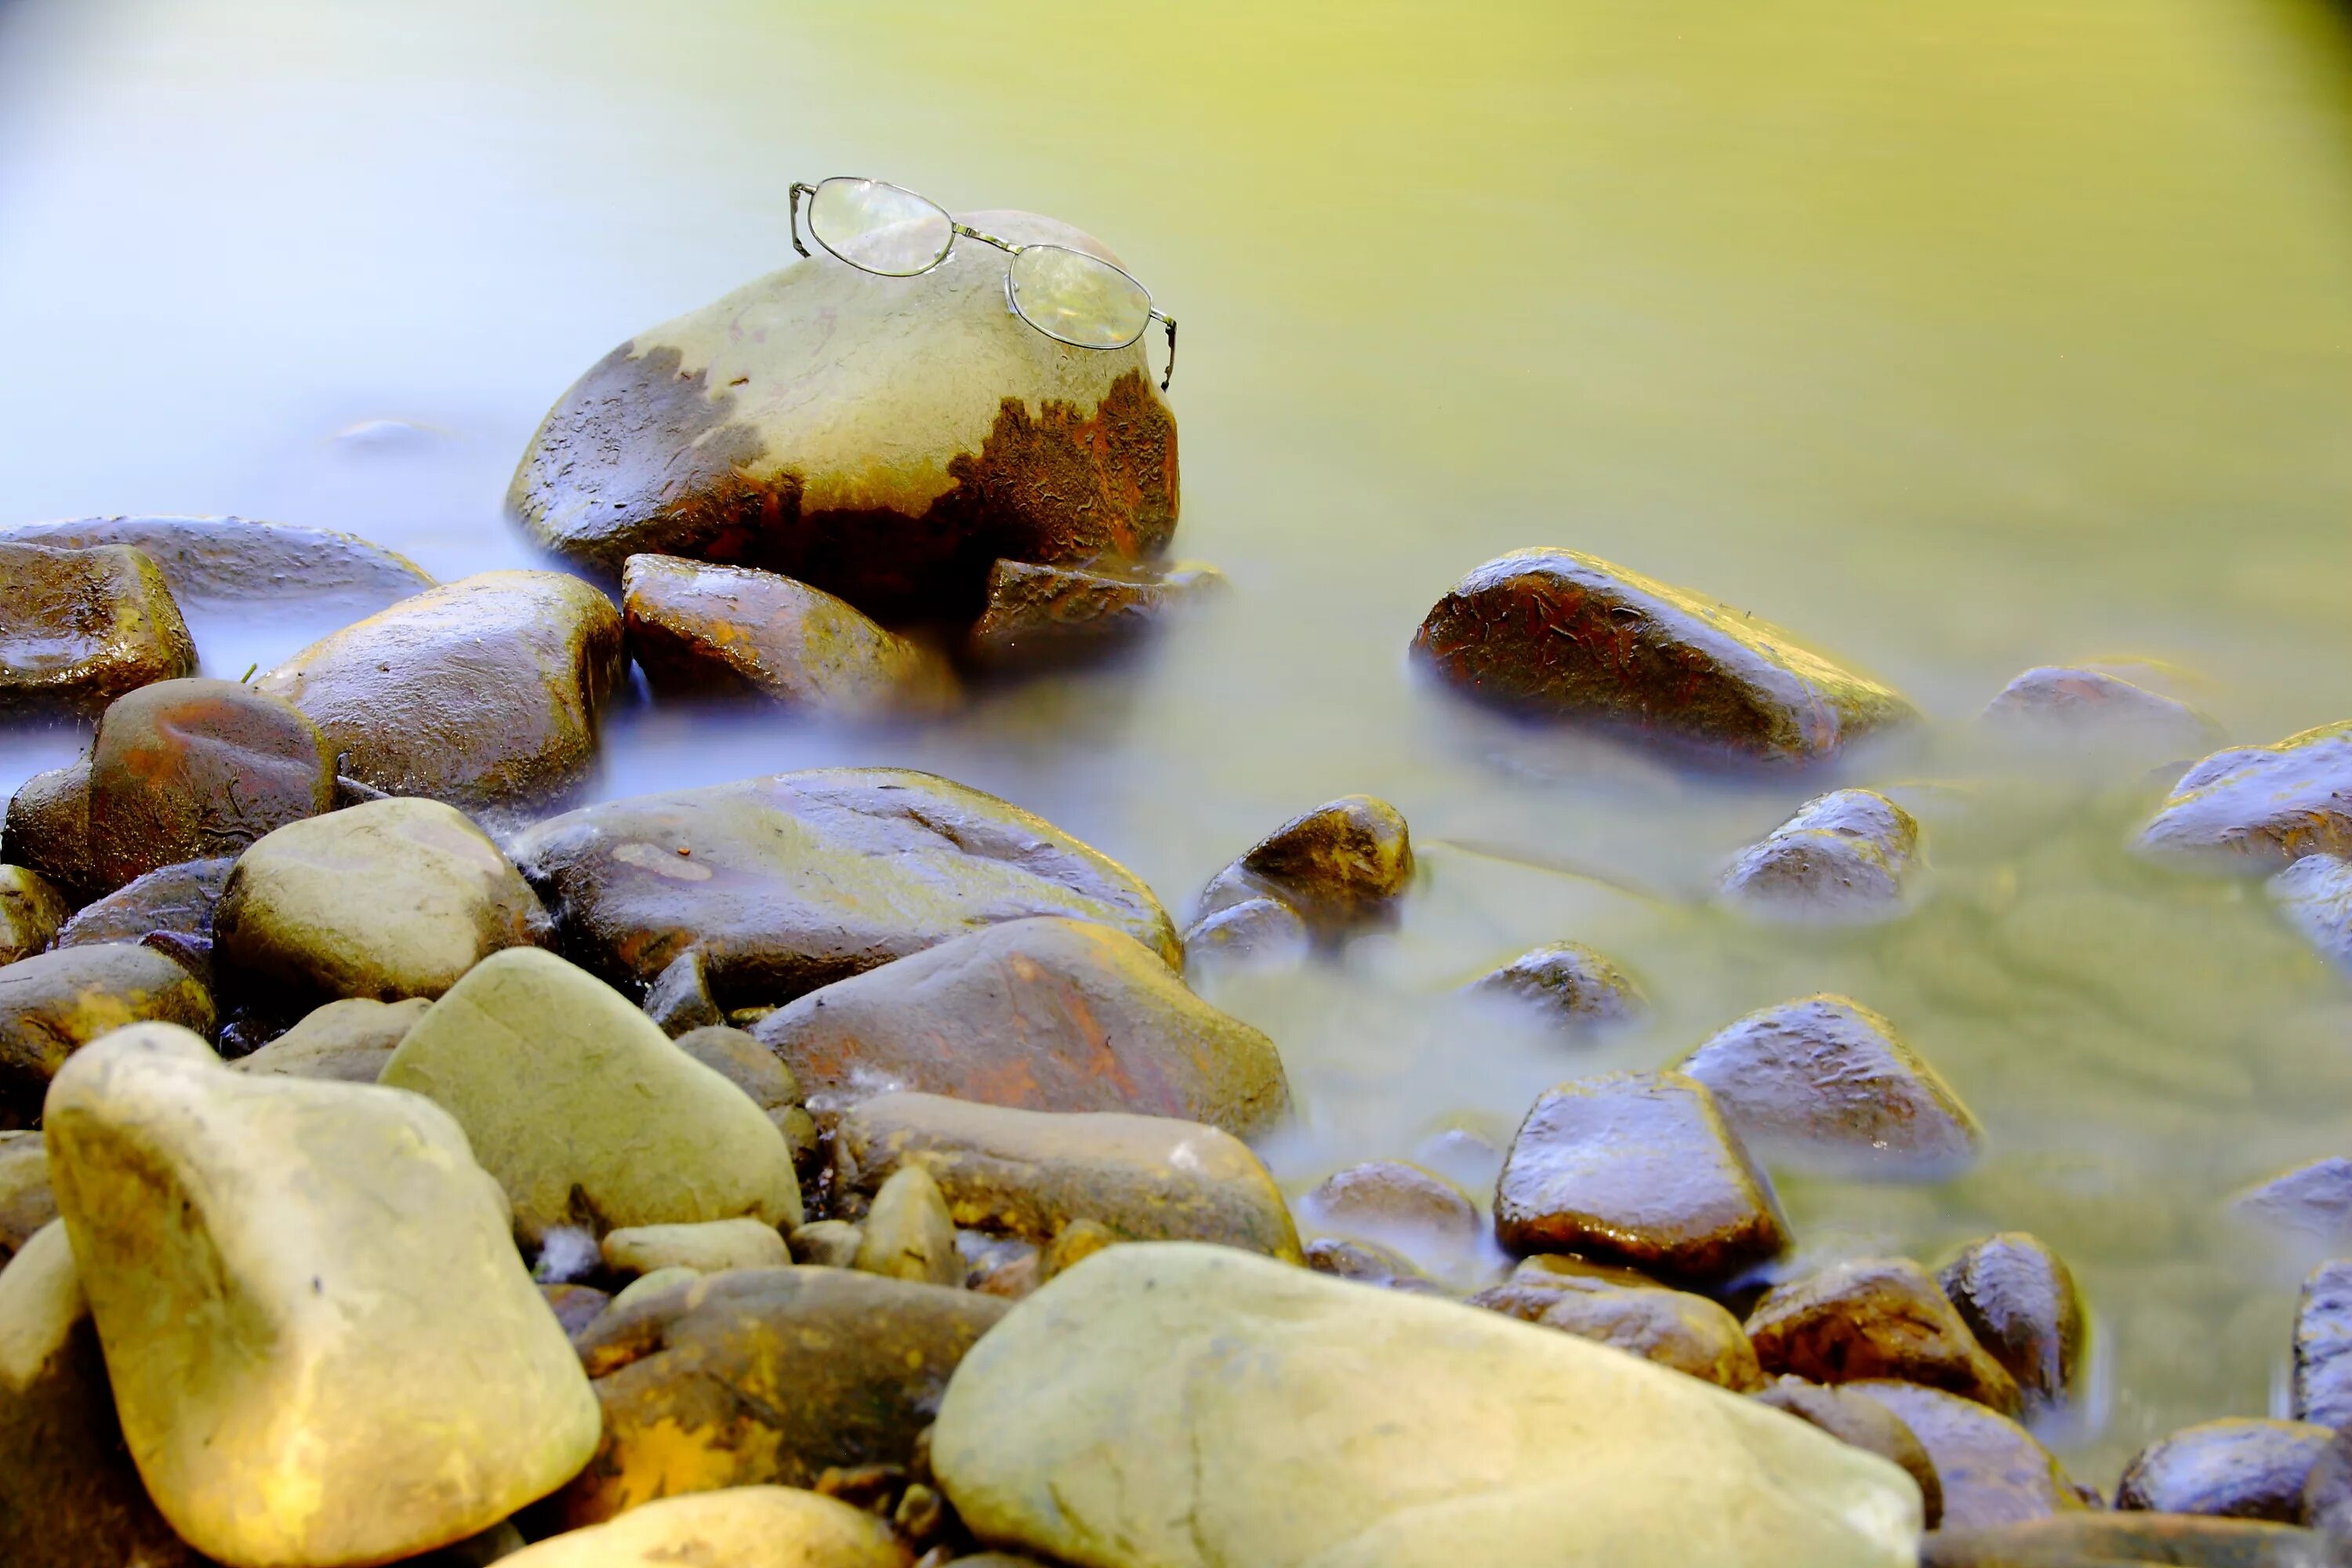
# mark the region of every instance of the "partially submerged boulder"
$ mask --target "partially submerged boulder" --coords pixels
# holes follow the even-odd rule
[[[1648,998],[1637,983],[1617,964],[1591,948],[1571,942],[1556,942],[1534,948],[1472,982],[1470,989],[1480,994],[1508,997],[1528,1005],[1569,1034],[1580,1036],[1640,1016],[1648,1010]]]
[[[1541,718],[1595,721],[1655,741],[1766,762],[1807,763],[1827,759],[1853,739],[1916,716],[1898,693],[1802,646],[1791,634],[1714,600],[1568,549],[1540,548],[1512,552],[1474,570],[1430,612],[1413,643],[1415,656],[1454,688],[1492,704]]]
[[[325,603],[356,615],[367,614],[433,586],[433,579],[400,554],[355,536],[318,528],[247,521],[233,517],[115,516],[35,523],[0,529],[0,541],[69,549],[129,545],[152,561],[179,603],[202,608],[227,607],[261,601],[279,607],[293,600],[310,607]]]
[[[2305,856],[2269,879],[2265,891],[2288,921],[2331,965],[2352,974],[2352,857],[2323,853]]]
[[[1422,1247],[1462,1247],[1476,1240],[1486,1227],[1474,1202],[1450,1181],[1409,1162],[1384,1160],[1363,1163],[1332,1173],[1304,1196],[1300,1210],[1315,1224],[1356,1237],[1387,1243],[1411,1252]]]
[[[1216,568],[1198,563],[1126,562],[1113,559],[1072,565],[1052,565],[1015,560],[998,560],[989,573],[984,610],[967,637],[967,653],[975,662],[994,667],[1039,666],[1130,642],[1150,632],[1178,610],[1224,587],[1227,580]]]
[[[2093,666],[2040,666],[2019,674],[1988,705],[1981,717],[1990,729],[2046,749],[2122,749],[2178,757],[2205,749],[2219,737],[2219,727],[2210,717],[2168,695],[2111,670]]]
[[[2083,1357],[2087,1317],[2071,1271],[2053,1249],[2028,1232],[2002,1232],[1969,1245],[1937,1273],[1938,1283],[1979,1344],[2004,1366],[2018,1384],[2028,1415],[2063,1402],[2072,1392]]]
[[[2271,745],[2231,748],[2206,757],[2179,778],[2163,806],[2139,835],[2137,848],[2157,858],[2243,871],[2276,869],[2315,852],[2352,857],[2352,720],[2306,731]]]
[[[1772,1289],[1760,1299],[1747,1320],[1747,1331],[1763,1369],[1829,1384],[1889,1378],[1948,1390],[2012,1416],[2021,1409],[2019,1387],[2003,1366],[1982,1348],[1931,1275],[1908,1258],[1875,1258],[1847,1261]]]
[[[68,918],[69,910],[62,895],[46,877],[24,866],[0,864],[0,966],[44,952]]]
[[[110,943],[48,952],[0,968],[0,1127],[27,1127],[38,1119],[52,1079],[72,1054],[101,1037],[131,1024],[161,1021],[208,1034],[215,1023],[212,1000],[205,986],[177,963],[146,946]]]
[[[95,718],[115,698],[151,682],[192,675],[197,664],[194,646],[165,580],[152,561],[136,550],[116,544],[78,551],[0,541],[0,714],[57,712]]]
[[[2302,1422],[2229,1418],[2198,1424],[2173,1433],[2143,1449],[2128,1465],[2118,1486],[2115,1506],[2119,1510],[2265,1520],[2294,1524],[2301,1520],[2304,1488],[2316,1460],[2336,1436],[2332,1428]]]
[[[1414,864],[1407,822],[1396,806],[1371,795],[1343,796],[1293,818],[1252,847],[1209,884],[1199,903],[1202,917],[1262,897],[1290,907],[1317,933],[1331,937],[1382,916],[1409,886]]]
[[[1890,918],[1903,910],[1906,883],[1917,855],[1919,827],[1908,812],[1882,795],[1865,789],[1842,789],[1811,799],[1759,842],[1741,851],[1723,879],[1724,891],[1736,906],[1764,918],[1797,921],[1856,923]]]

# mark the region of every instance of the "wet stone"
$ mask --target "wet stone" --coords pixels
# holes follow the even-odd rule
[[[614,1230],[603,1238],[600,1249],[603,1263],[613,1274],[626,1278],[644,1276],[661,1268],[688,1268],[704,1275],[731,1268],[785,1267],[792,1261],[783,1236],[772,1226],[750,1217],[686,1224],[644,1226]]]
[[[1324,1180],[1306,1196],[1301,1208],[1316,1224],[1350,1235],[1385,1241],[1412,1250],[1415,1246],[1459,1247],[1475,1241],[1484,1227],[1475,1205],[1453,1184],[1416,1165],[1396,1161],[1378,1161],[1345,1168]]]
[[[1843,1384],[1847,1391],[1877,1401],[1905,1424],[1927,1451],[1939,1479],[1946,1531],[2008,1524],[2080,1510],[2085,1506],[2051,1453],[2017,1423],[1978,1402],[1939,1390],[1894,1380],[1865,1380]]]
[[[644,1007],[646,1015],[674,1038],[705,1026],[724,1026],[727,1018],[710,994],[705,952],[698,946],[681,952],[656,976],[646,994]]]
[[[1200,563],[1123,562],[1114,559],[1077,565],[1054,565],[1011,560],[997,561],[988,574],[985,608],[967,637],[967,654],[976,663],[998,667],[1045,665],[1133,641],[1157,628],[1177,612],[1226,586],[1226,577],[1215,568]]]
[[[1671,1283],[1721,1285],[1781,1253],[1788,1242],[1787,1226],[1769,1184],[1749,1157],[1703,1084],[1678,1072],[1614,1074],[1559,1085],[1539,1097],[1513,1140],[1497,1186],[1495,1213],[1497,1237],[1514,1252],[1566,1251],[1640,1268]]]
[[[19,786],[8,804],[5,827],[5,851],[15,862],[47,879],[70,905],[79,905],[99,895],[89,845],[88,795],[90,765],[87,756],[70,764],[34,774]]]
[[[2189,1568],[2335,1568],[2338,1561],[2323,1537],[2291,1526],[2252,1521],[2139,1513],[2078,1513],[1980,1528],[1949,1529],[1922,1539],[1919,1568],[2149,1568],[2159,1563]]]
[[[1537,947],[1473,982],[1470,988],[1478,994],[1513,998],[1539,1010],[1566,1032],[1580,1035],[1640,1016],[1648,1010],[1648,999],[1636,983],[1618,965],[1591,948],[1571,942],[1558,942]]]
[[[2086,1314],[2070,1269],[2052,1248],[2027,1232],[2004,1232],[1969,1245],[1937,1273],[1938,1283],[1979,1344],[2008,1371],[2018,1385],[2028,1414],[2061,1403],[2072,1393],[2083,1355]]]
[[[373,1084],[406,1035],[431,1006],[429,999],[420,997],[388,1003],[362,998],[338,1000],[317,1008],[276,1039],[229,1064],[239,1071]]]
[[[1942,1515],[1941,1486],[1933,1463],[1918,1439],[1893,1411],[1866,1396],[1789,1375],[1778,1375],[1753,1393],[1758,1401],[1802,1420],[1843,1442],[1890,1460],[1906,1472],[1920,1488],[1926,1528],[1937,1529]]]
[[[197,662],[194,646],[163,576],[152,561],[136,550],[114,544],[84,550],[56,549],[0,540],[0,580],[9,590],[0,597],[0,713],[68,713],[95,718],[113,700],[143,685],[194,674]]]
[[[1393,1249],[1370,1243],[1328,1237],[1307,1241],[1303,1249],[1305,1265],[1318,1273],[1372,1285],[1426,1284],[1426,1278],[1412,1261]]]
[[[1244,1137],[1272,1129],[1288,1114],[1288,1092],[1276,1048],[1262,1033],[1200,1001],[1157,955],[1118,930],[1074,919],[1032,919],[989,926],[809,994],[758,1022],[751,1033],[788,1063],[821,1113],[885,1089],[904,1089],[1034,1110],[1134,1112],[1209,1123]]]
[[[860,1247],[851,1266],[862,1271],[913,1282],[956,1288],[964,1282],[964,1268],[957,1244],[955,1223],[936,1181],[920,1163],[900,1165],[881,1182],[862,1221]]]
[[[1006,311],[1003,253],[962,244],[929,272],[884,284],[822,252],[635,338],[595,364],[561,398],[531,440],[509,490],[508,508],[543,545],[612,575],[631,554],[655,552],[761,567],[814,584],[877,616],[967,617],[981,609],[985,581],[998,559],[1063,563],[1157,557],[1173,534],[1178,505],[1176,426],[1140,344],[1117,352],[1071,353]],[[970,214],[979,227],[1019,243],[1043,241],[1108,255],[1080,230],[1030,213]]]
[[[2118,1510],[2243,1518],[2293,1523],[2300,1520],[2305,1486],[2316,1458],[2336,1435],[2331,1428],[2299,1422],[2224,1418],[2183,1428],[2143,1449],[2125,1469],[2115,1502]]]
[[[2092,667],[2057,666],[2030,668],[2014,679],[1985,708],[1982,719],[1990,729],[2042,748],[2125,747],[2152,755],[2189,755],[2212,744],[2219,728],[2210,717],[2174,699],[2109,671]]]
[[[1790,633],[1699,594],[1669,585],[1575,551],[1538,547],[1507,553],[1472,571],[1429,613],[1413,644],[1416,657],[1454,689],[1488,703],[1541,718],[1597,722],[1669,745],[1781,763],[1820,762],[1858,737],[1916,716],[1895,691],[1803,647]]]
[[[1769,1290],[1747,1319],[1747,1331],[1763,1368],[1828,1384],[1888,1378],[1947,1390],[2012,1416],[2021,1408],[2017,1384],[2005,1369],[1981,1347],[1931,1275],[1908,1258],[1847,1261]]]
[[[2289,923],[2310,942],[2316,951],[2340,971],[2352,974],[2352,859],[2336,854],[2314,854],[2303,858],[2269,879],[2265,890]]]
[[[1539,1324],[1602,1343],[1736,1392],[1751,1391],[1762,1383],[1757,1357],[1737,1320],[1722,1307],[1702,1296],[1660,1288],[1620,1288],[1602,1290],[1565,1292],[1535,1320]]]
[[[1769,1163],[1827,1174],[1916,1180],[1941,1180],[1974,1163],[1983,1134],[1975,1118],[1932,1067],[1898,1037],[1889,1020],[1847,998],[1822,994],[1762,1009],[1732,1024],[1676,1064],[1677,1070],[1709,1086],[1725,1118],[1750,1150]]]
[[[1410,883],[1413,864],[1407,821],[1392,805],[1371,796],[1358,795],[1334,800],[1290,820],[1244,852],[1234,865],[1268,888],[1320,931],[1337,931],[1375,918],[1402,895]]]
[[[0,968],[0,1127],[22,1128],[38,1120],[50,1080],[73,1053],[102,1036],[133,1023],[162,1021],[209,1034],[215,1022],[212,1002],[205,987],[181,965],[147,947],[120,943],[93,945],[47,953]]]
[[[1268,896],[1257,896],[1207,912],[1184,932],[1182,942],[1187,968],[1288,969],[1306,960],[1313,940],[1304,918],[1286,901]]]
[[[1797,921],[1856,922],[1885,919],[1902,910],[1906,882],[1918,853],[1918,826],[1909,813],[1882,795],[1864,789],[1843,789],[1813,798],[1763,839],[1741,852],[1724,878],[1724,891],[1735,905],[1763,918]]]
[[[2292,1414],[2295,1419],[2335,1428],[2352,1426],[2352,1260],[2320,1264],[2305,1281],[2294,1322]]]
[[[45,951],[68,916],[68,907],[60,892],[40,873],[21,866],[0,864],[0,966]]]
[[[80,910],[58,930],[55,945],[60,950],[100,943],[137,943],[154,933],[166,933],[209,951],[217,907],[236,861],[233,856],[166,866],[147,873]]]
[[[1061,915],[1121,929],[1171,964],[1181,960],[1171,922],[1150,891],[1116,862],[1010,804],[934,775],[890,769],[821,769],[599,804],[541,822],[514,841],[516,861],[555,911],[565,951],[608,981],[639,994],[684,951],[703,948],[709,988],[720,1006],[771,1005],[984,927],[1032,915]]]
[[[57,1206],[48,1174],[46,1147],[42,1133],[37,1131],[0,1131],[0,1268],[24,1246],[33,1235],[57,1217]]]
[[[771,1120],[782,1126],[785,1116],[802,1104],[801,1091],[792,1070],[748,1032],[724,1024],[693,1029],[677,1037],[676,1044],[682,1052],[724,1077],[743,1091]]]
[[[956,698],[956,680],[943,658],[930,648],[883,627],[846,602],[803,583],[768,572],[656,555],[630,556],[622,577],[627,647],[658,696],[757,697],[787,709],[849,717],[943,711]]]
[[[2352,856],[2352,721],[2306,731],[2273,745],[2233,748],[2216,752],[2191,767],[2173,787],[2171,795],[2137,838],[2138,849],[2153,857],[2243,871],[2277,869],[2312,853]]]
[[[232,517],[120,516],[28,524],[0,530],[0,541],[75,550],[114,545],[133,547],[155,563],[178,603],[205,609],[265,602],[277,606],[298,602],[307,609],[327,605],[362,616],[433,586],[432,578],[398,553],[352,535],[310,527],[253,521]]]
[[[859,1226],[844,1221],[829,1219],[809,1223],[791,1231],[788,1243],[794,1263],[846,1269],[852,1267],[864,1241]]]

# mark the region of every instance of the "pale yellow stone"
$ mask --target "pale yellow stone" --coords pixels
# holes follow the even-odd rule
[[[912,1164],[901,1167],[882,1184],[861,1226],[861,1240],[853,1267],[866,1272],[922,1283],[951,1287],[964,1284],[965,1269],[957,1247],[955,1225],[940,1189],[928,1170]]]
[[[792,1261],[784,1238],[775,1227],[748,1217],[729,1220],[629,1227],[611,1232],[602,1242],[602,1257],[608,1269],[626,1275],[646,1275],[663,1268],[684,1267],[706,1273],[732,1268],[788,1266]]]
[[[647,1503],[604,1523],[556,1536],[501,1560],[506,1568],[905,1568],[909,1557],[879,1520],[837,1500],[788,1487],[759,1486],[699,1492]]]
[[[392,1003],[351,997],[327,1004],[310,1012],[284,1035],[230,1065],[238,1071],[373,1083],[403,1038],[430,1006],[429,998],[413,997]]]
[[[672,1265],[647,1272],[625,1286],[606,1303],[604,1310],[607,1313],[679,1284],[690,1283],[702,1277],[702,1270],[681,1265]]]
[[[0,1273],[0,1387],[20,1394],[31,1385],[64,1347],[69,1329],[88,1310],[62,1221],[53,1221],[35,1233]]]

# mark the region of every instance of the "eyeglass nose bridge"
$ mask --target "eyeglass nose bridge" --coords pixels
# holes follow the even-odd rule
[[[1013,256],[1018,256],[1026,247],[990,234],[961,222],[950,220],[950,228],[955,235],[985,243]]]

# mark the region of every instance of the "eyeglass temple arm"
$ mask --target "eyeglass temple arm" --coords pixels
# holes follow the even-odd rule
[[[1167,390],[1171,380],[1175,360],[1177,327],[1176,319],[1154,309],[1150,313],[1151,317],[1159,320],[1165,324],[1168,350],[1168,363],[1161,385],[1163,392]]]
[[[793,247],[800,256],[806,258],[811,254],[802,242],[797,228],[797,217],[800,200],[804,192],[814,197],[815,187],[807,184],[796,182],[790,186],[791,235]]]

